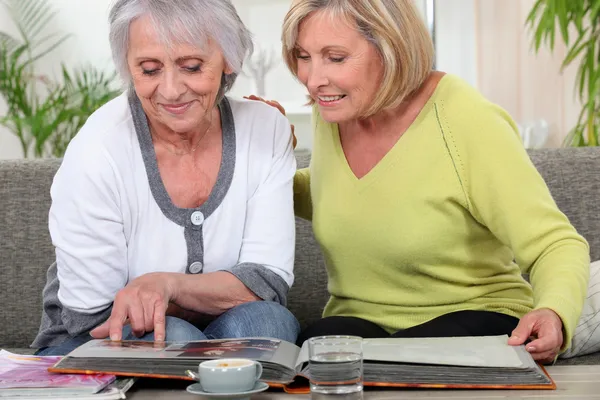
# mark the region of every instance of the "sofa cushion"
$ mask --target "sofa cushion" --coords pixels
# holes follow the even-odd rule
[[[600,260],[600,147],[588,147],[586,148],[568,148],[531,150],[529,154],[534,164],[543,177],[549,188],[553,197],[561,211],[566,214],[570,221],[582,236],[586,238],[590,246],[591,260]]]
[[[45,281],[47,267],[54,261],[54,253],[47,230],[48,211],[50,203],[49,191],[53,176],[59,166],[60,160],[45,160],[31,161],[0,161],[0,347],[27,347],[33,340],[39,327],[41,311],[41,294]],[[596,148],[537,150],[529,152],[532,160],[545,179],[558,205],[589,243],[593,259],[600,259],[600,149]],[[289,296],[289,307],[304,326],[319,318],[328,296],[326,288],[327,276],[321,251],[315,241],[309,222],[298,219],[295,269],[296,279]],[[298,167],[308,166],[310,156],[298,156]],[[573,358],[584,363],[588,356]],[[566,363],[577,361],[561,360]]]
[[[327,275],[324,260],[318,244],[315,239],[310,222],[296,217],[296,246],[294,275],[295,273],[295,282],[290,291],[288,299],[288,306],[292,312],[298,319],[302,328],[315,321],[321,317],[324,306],[328,298],[327,283]],[[310,155],[297,155],[297,165],[300,169],[309,165]]]
[[[571,346],[566,352],[561,355],[562,358],[569,358],[594,353],[600,350],[600,312],[600,261],[594,261],[590,267],[590,278],[588,286],[588,290],[581,317],[573,335]]]
[[[595,353],[564,359],[560,358],[556,361],[556,365],[600,365],[600,352],[595,352]]]
[[[327,283],[327,277],[324,260],[312,232],[312,225],[307,221],[297,218],[296,227],[296,247],[294,272],[295,276],[295,282],[290,291],[288,298],[288,306],[291,311],[298,319],[302,328],[315,321],[321,317],[324,306],[328,298]]]
[[[53,177],[60,163],[60,160],[49,160],[21,161],[2,161],[0,171],[0,324],[0,346],[5,347],[26,347],[32,342],[39,328],[42,304],[41,299],[42,289],[45,283],[45,275],[46,269],[54,259],[54,252],[48,231],[48,214],[50,202],[50,188]]]

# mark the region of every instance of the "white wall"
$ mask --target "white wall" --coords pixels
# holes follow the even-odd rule
[[[17,138],[13,135],[6,129],[4,127],[0,127],[0,159],[6,159],[21,158],[22,151],[21,150],[21,146]],[[5,103],[0,99],[0,115],[5,115],[7,108]]]
[[[310,149],[312,145],[312,138],[310,126],[310,108],[301,106],[306,102],[306,90],[293,76],[288,70],[281,58],[281,46],[280,33],[284,18],[291,4],[291,0],[233,0],[242,20],[254,34],[255,51],[256,55],[262,50],[272,51],[278,61],[275,67],[267,76],[265,91],[265,97],[269,99],[275,99],[284,105],[291,123],[295,125],[296,134],[298,141],[297,149]],[[253,80],[248,76],[241,74],[231,92],[231,96],[242,96],[256,93]]]
[[[522,126],[536,122],[541,126],[541,120],[545,121],[548,138],[544,146],[556,147],[561,145],[565,137],[575,124],[582,106],[573,96],[573,89],[576,85],[577,65],[572,65],[561,71],[562,62],[568,51],[562,40],[557,40],[553,52],[545,46],[536,54],[532,49],[532,32],[526,26],[525,21],[536,0],[522,0],[511,2],[504,0],[477,0],[477,24],[476,29],[478,61],[478,88],[489,100],[501,106]],[[544,129],[538,130],[542,143]]]
[[[71,67],[89,63],[99,68],[112,68],[108,38],[107,14],[112,0],[85,0],[85,6],[82,6],[83,0],[49,0],[58,12],[50,30],[58,30],[65,33],[71,33],[72,37],[62,46],[38,63],[38,72],[58,76],[60,61]],[[266,87],[266,97],[282,102],[288,111],[289,119],[295,124],[299,142],[298,148],[311,148],[310,117],[306,108],[301,106],[305,100],[305,90],[291,75],[280,58],[280,30],[284,16],[292,0],[233,0],[242,19],[253,33],[257,49],[271,48],[281,60],[269,75]],[[474,84],[476,83],[476,62],[473,29],[473,0],[437,0],[437,18],[438,68],[450,72],[458,74]],[[21,157],[20,147],[17,140],[10,134],[0,128],[0,159],[5,158]],[[241,75],[231,93],[234,97],[255,93],[253,82],[249,77]],[[5,12],[0,12],[0,31],[14,31]],[[424,9],[425,0],[416,0],[420,8]],[[6,111],[0,103],[0,115]]]
[[[108,37],[107,15],[112,0],[85,0],[85,6],[82,6],[82,0],[49,0],[58,12],[50,30],[58,30],[72,35],[65,44],[38,63],[38,72],[56,77],[60,71],[60,61],[70,67],[90,63],[99,68],[111,69],[112,65]],[[283,18],[292,0],[233,0],[243,21],[247,24],[253,33],[257,49],[270,48],[274,50],[279,58],[281,50],[279,33]],[[297,126],[299,134],[299,147],[310,147],[310,136],[301,134],[309,130],[307,123],[308,113],[301,110],[301,105],[304,100],[304,91],[301,85],[295,81],[281,60],[269,76],[266,96],[284,103],[287,109],[291,111],[290,118]],[[0,159],[21,157],[22,153],[18,142],[15,137],[4,129],[0,127]],[[253,82],[248,76],[240,75],[230,95],[241,96],[255,93]],[[15,32],[8,15],[0,10],[0,31]],[[5,104],[0,104],[0,115],[6,112]]]
[[[21,157],[21,147],[17,138],[0,125],[0,159],[16,158]],[[15,27],[11,23],[0,2],[0,31],[14,35],[16,31]],[[2,97],[0,95],[0,116],[4,116],[7,111],[6,105]]]
[[[477,64],[475,26],[475,5],[474,0],[436,0],[436,69],[460,76],[473,86],[477,87]]]

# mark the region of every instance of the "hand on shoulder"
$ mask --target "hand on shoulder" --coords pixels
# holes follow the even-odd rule
[[[284,107],[278,102],[274,100],[266,100],[260,97],[253,95],[249,95],[251,96],[244,96],[245,99],[259,101],[263,102],[273,107],[278,109],[284,116],[286,116],[286,112]],[[295,135],[295,128],[293,124],[291,126],[291,130],[293,138],[293,146],[295,150],[297,143],[297,139]]]

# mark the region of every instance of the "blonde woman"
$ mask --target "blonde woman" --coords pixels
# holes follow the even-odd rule
[[[297,172],[294,183],[296,215],[312,220],[314,232],[324,251],[328,273],[330,298],[323,312],[324,318],[300,334],[299,341],[322,334],[348,334],[371,337],[511,335],[509,343],[516,346],[534,337],[526,346],[535,359],[548,362],[568,346],[581,311],[589,273],[589,247],[556,206],[545,184],[528,158],[511,117],[457,77],[432,70],[434,54],[432,42],[412,0],[296,0],[285,18],[282,37],[284,58],[291,72],[305,85],[314,105],[314,147],[310,168]],[[523,279],[522,272],[531,275],[531,285]]]

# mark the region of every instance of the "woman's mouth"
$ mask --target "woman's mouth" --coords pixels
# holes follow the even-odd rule
[[[186,112],[190,107],[192,103],[193,102],[186,102],[188,103],[170,104],[161,104],[162,108],[169,113],[176,115],[180,115]]]
[[[317,96],[317,97],[319,105],[324,106],[332,106],[336,105],[347,96],[345,95],[333,95],[329,96],[323,95]]]

